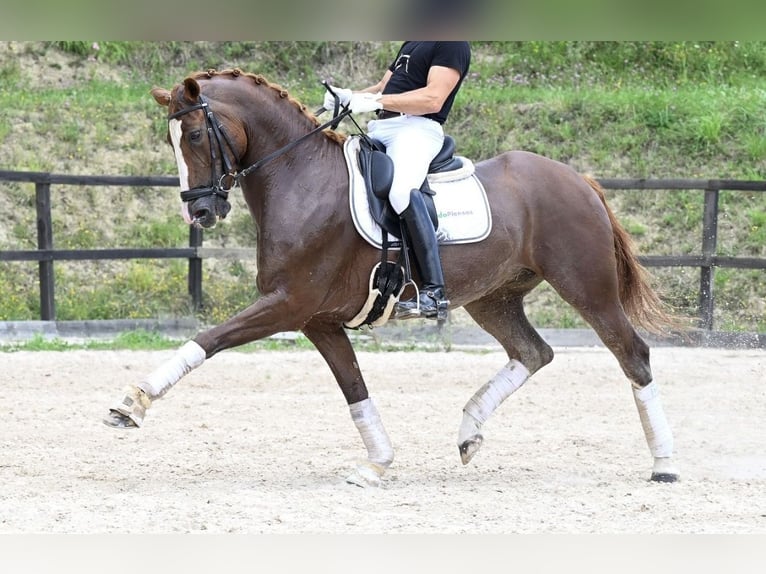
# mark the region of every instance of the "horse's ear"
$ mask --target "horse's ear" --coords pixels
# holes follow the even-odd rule
[[[158,104],[166,107],[170,104],[171,95],[169,90],[155,87],[150,92],[153,97]]]
[[[199,97],[200,93],[200,87],[197,81],[194,78],[188,77],[184,81],[185,92],[184,96],[188,101],[192,103],[196,103]]]

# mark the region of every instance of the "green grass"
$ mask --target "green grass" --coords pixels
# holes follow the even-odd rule
[[[0,352],[41,351],[109,350],[139,350],[152,351],[178,349],[184,341],[167,337],[158,333],[139,329],[122,333],[111,339],[92,339],[80,342],[36,334],[26,341],[17,341],[9,343],[0,343]],[[355,350],[362,352],[399,352],[406,351],[431,352],[450,351],[450,344],[443,339],[435,339],[431,341],[382,342],[370,337],[357,337],[353,336]],[[303,335],[299,333],[293,338],[267,338],[234,348],[228,351],[246,353],[264,351],[313,351],[316,347]],[[477,349],[464,349],[463,352],[484,354],[492,350],[479,348]]]
[[[19,320],[36,320],[40,318],[40,305],[38,292],[36,287],[37,277],[35,268],[28,264],[17,262],[0,262],[0,321]]]
[[[139,222],[140,223],[131,225],[129,222],[124,222],[125,234],[130,233],[132,241],[131,244],[137,247],[179,247],[188,245],[188,241],[189,233],[188,229],[176,215],[172,219],[165,217],[165,218]]]
[[[177,340],[169,338],[157,333],[141,330],[137,330],[119,334],[112,340],[90,340],[81,343],[68,341],[60,338],[51,338],[38,334],[26,341],[0,345],[0,352],[33,351],[58,351],[81,350],[161,350],[177,348],[181,343]]]
[[[758,255],[762,255],[766,247],[766,211],[761,209],[751,209],[746,211],[748,222],[746,243],[747,247],[751,249],[754,254]]]
[[[475,42],[472,68],[445,129],[456,138],[459,153],[479,161],[509,149],[526,149],[557,159],[598,177],[766,179],[766,42],[561,42]],[[312,108],[322,100],[321,78],[345,87],[360,87],[376,81],[397,48],[395,42],[100,42],[96,51],[91,41],[29,43],[41,63],[60,53],[83,69],[93,65],[91,58],[108,65],[114,81],[87,74],[79,82],[28,88],[21,84],[22,68],[16,59],[0,63],[0,142],[4,147],[4,164],[20,170],[131,175],[175,175],[174,157],[165,143],[166,125],[163,112],[147,93],[153,85],[172,86],[191,70],[231,67],[262,73]],[[180,246],[186,244],[189,232],[178,216],[177,190],[53,187],[55,247],[59,248],[142,247]],[[191,315],[183,261],[166,260],[103,264],[62,262],[55,265],[59,319],[162,317]],[[702,191],[608,192],[608,199],[643,254],[695,254],[701,250]],[[766,257],[766,193],[722,192],[719,234],[721,254]],[[203,321],[216,323],[244,308],[256,298],[253,262],[205,261]],[[722,316],[715,321],[745,329],[763,329],[763,272],[719,272],[716,278]],[[8,215],[0,241],[0,249],[31,249],[36,245],[33,185],[1,184],[0,200]],[[36,264],[0,263],[0,319],[37,319]],[[664,293],[684,311],[695,314],[699,271],[692,269],[651,269]],[[237,198],[230,217],[206,236],[205,245],[255,246],[255,230],[245,206]],[[530,297],[531,317],[541,327],[582,326],[581,320],[551,292],[541,288]]]
[[[472,135],[459,138],[461,149],[467,155],[481,159],[495,155],[499,149],[513,147],[525,149],[578,165],[585,164],[602,176],[628,177],[624,172],[626,165],[632,166],[632,177],[668,177],[673,176],[704,177],[703,168],[725,156],[727,176],[733,178],[766,177],[763,136],[752,118],[763,120],[766,92],[745,87],[723,89],[715,86],[686,86],[669,91],[637,85],[587,90],[581,88],[559,87],[544,90],[527,87],[507,89],[503,86],[476,87],[466,86],[466,103],[455,112],[456,126]],[[614,163],[615,149],[621,155],[621,163]],[[482,117],[478,126],[475,117]]]
[[[55,273],[57,316],[59,320],[129,318],[138,318],[168,316],[188,316],[190,312],[188,296],[186,292],[186,267],[184,262],[179,260],[134,260],[126,262],[107,263],[103,262],[90,262],[75,266],[71,264],[57,264],[54,269]]]

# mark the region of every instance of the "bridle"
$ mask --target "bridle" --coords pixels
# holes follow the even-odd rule
[[[229,192],[238,183],[234,168],[224,147],[227,146],[233,156],[235,153],[232,144],[222,125],[216,118],[205,97],[200,94],[197,103],[167,116],[168,121],[175,119],[197,110],[203,110],[205,118],[210,146],[211,162],[211,186],[201,186],[180,192],[182,201],[187,202],[214,195],[226,200]],[[222,168],[219,170],[219,161]]]
[[[271,153],[241,171],[236,171],[227,153],[226,148],[236,157],[235,150],[222,124],[217,119],[206,98],[200,94],[197,103],[168,115],[168,121],[178,118],[188,113],[198,110],[204,111],[210,145],[211,161],[211,184],[207,186],[201,186],[182,191],[180,195],[183,202],[187,202],[210,196],[217,196],[227,201],[229,191],[238,185],[240,180],[270,161],[282,155],[311,136],[331,126],[337,125],[340,120],[352,112],[347,108],[337,114],[329,121],[320,125],[306,134]]]

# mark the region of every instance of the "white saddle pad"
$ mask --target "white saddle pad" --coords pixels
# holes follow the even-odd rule
[[[491,213],[484,188],[475,174],[475,168],[472,162],[466,158],[459,156],[463,163],[463,168],[456,170],[427,176],[430,189],[435,193],[434,198],[439,224],[437,235],[440,244],[463,244],[481,241],[489,235],[492,226]],[[383,231],[370,214],[368,198],[363,177],[360,172],[358,165],[359,136],[352,136],[347,138],[343,147],[349,175],[349,197],[351,214],[358,233],[369,243],[375,247],[381,248]],[[390,236],[388,240],[397,240]]]

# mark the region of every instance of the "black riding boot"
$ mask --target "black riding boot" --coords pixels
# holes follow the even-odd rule
[[[412,190],[409,206],[399,215],[405,224],[422,282],[422,286],[419,292],[419,297],[397,303],[394,317],[398,319],[416,317],[436,318],[442,320],[446,319],[449,302],[446,298],[444,286],[444,281],[436,234],[424,200],[419,190]]]

